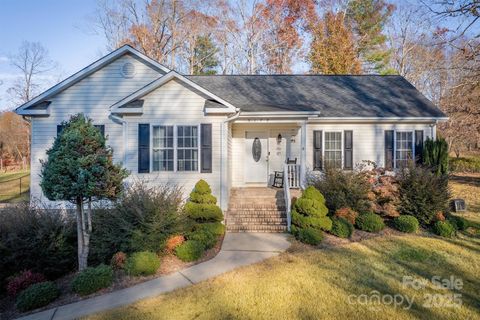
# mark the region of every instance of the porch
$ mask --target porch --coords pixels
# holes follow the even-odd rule
[[[255,187],[284,187],[280,178],[275,181],[275,177],[283,177],[283,182],[288,183],[288,187],[297,189],[303,187],[305,183],[306,161],[306,122],[291,121],[278,123],[251,121],[237,122],[231,124],[230,131],[231,140],[229,153],[230,184],[232,188]]]

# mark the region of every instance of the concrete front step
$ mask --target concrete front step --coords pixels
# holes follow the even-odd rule
[[[227,224],[227,231],[232,232],[284,232],[288,231],[286,225],[256,225],[252,224],[244,225],[232,225]]]
[[[227,211],[226,214],[227,217],[254,217],[267,218],[271,217],[273,218],[282,217],[286,217],[286,212],[284,211],[263,211],[253,210],[249,211],[247,210],[245,211]]]
[[[243,203],[230,203],[229,206],[228,211],[238,211],[247,210],[252,211],[250,210],[265,211],[285,211],[285,205],[284,203],[280,204],[263,204],[249,203],[245,203],[241,202]]]

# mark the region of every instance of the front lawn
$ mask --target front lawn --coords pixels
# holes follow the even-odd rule
[[[386,319],[409,319],[418,318],[441,319],[471,319],[480,317],[480,239],[462,236],[454,241],[428,236],[405,235],[386,238],[376,238],[344,246],[318,250],[295,246],[292,251],[256,265],[246,267],[194,286],[91,317],[89,319],[237,319]],[[431,284],[421,291],[402,286],[402,276],[410,276],[416,279],[430,279],[434,276],[448,278],[453,275],[463,280],[463,289],[455,291],[433,289]],[[410,310],[406,310],[407,302],[399,306],[380,304],[364,304],[360,295],[365,294],[370,297],[373,290],[382,295],[405,295],[414,300]],[[424,304],[429,302],[427,294],[447,294],[461,293],[462,307],[437,307],[427,308]]]

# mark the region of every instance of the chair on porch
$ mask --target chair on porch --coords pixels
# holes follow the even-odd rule
[[[272,186],[274,187],[281,188],[283,187],[284,181],[284,172],[283,170],[281,171],[274,171],[274,177]],[[291,159],[287,158],[286,164],[297,164],[297,158],[293,159]]]

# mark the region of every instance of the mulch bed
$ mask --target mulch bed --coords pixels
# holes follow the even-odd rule
[[[61,293],[59,298],[47,306],[23,314],[17,311],[15,307],[15,300],[10,297],[5,297],[0,300],[0,320],[7,320],[53,308],[101,295],[114,291],[130,287],[140,283],[179,271],[214,258],[220,251],[224,236],[222,236],[217,242],[214,248],[207,250],[199,260],[192,262],[184,262],[179,259],[173,254],[165,254],[160,257],[161,263],[160,267],[155,275],[147,276],[131,277],[125,274],[124,270],[115,270],[113,283],[110,287],[98,291],[90,295],[85,296],[81,296],[71,291],[71,283],[76,273],[69,274],[55,281]]]

